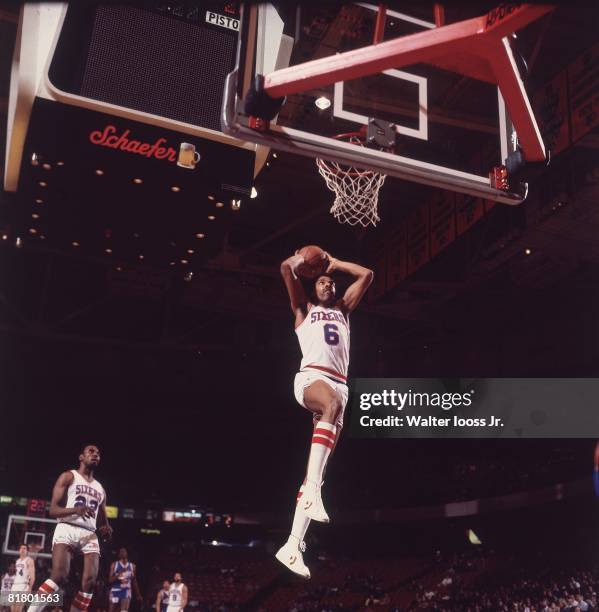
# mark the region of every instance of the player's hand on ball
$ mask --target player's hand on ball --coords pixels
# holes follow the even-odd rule
[[[337,260],[333,257],[327,252],[325,250],[325,254],[327,261],[327,266],[325,272],[326,274],[330,273],[334,271],[336,266]]]

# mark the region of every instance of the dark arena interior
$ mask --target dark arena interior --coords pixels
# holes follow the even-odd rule
[[[280,265],[304,245],[318,245],[333,257],[374,270],[374,279],[352,319],[351,379],[435,379],[451,392],[504,379],[592,380],[599,377],[599,13],[596,3],[563,3],[518,33],[519,58],[526,64],[524,83],[551,161],[530,167],[527,199],[513,206],[389,176],[380,191],[377,226],[343,225],[328,213],[334,198],[310,157],[271,147],[257,164],[258,150],[234,146],[185,128],[195,123],[220,135],[222,91],[236,57],[239,2],[71,2],[57,43],[44,29],[64,3],[29,4],[0,0],[0,126],[3,187],[0,199],[0,579],[26,543],[36,568],[32,594],[51,576],[53,520],[50,502],[57,476],[78,466],[82,447],[97,446],[101,456],[96,476],[103,485],[112,538],[100,538],[101,555],[89,610],[112,611],[109,570],[123,546],[136,567],[140,596],[132,595],[130,610],[156,612],[157,591],[179,571],[188,590],[187,612],[375,610],[449,612],[582,612],[599,610],[599,535],[597,399],[575,393],[560,400],[569,419],[585,424],[576,436],[538,434],[553,413],[522,405],[511,436],[360,436],[348,423],[361,411],[350,401],[343,435],[327,470],[322,493],[332,524],[312,523],[305,538],[309,582],[288,571],[274,556],[287,539],[310,445],[312,419],[294,398],[293,383],[301,357]],[[329,2],[273,3],[293,44],[292,64],[371,44],[375,14],[364,6]],[[438,157],[471,158],[498,129],[464,77],[456,74],[428,92],[429,115],[448,129],[439,136]],[[290,94],[277,121],[332,134],[332,109],[314,105],[329,89]],[[445,24],[454,24],[490,12],[497,4],[481,1],[443,4]],[[74,554],[60,609],[78,612],[83,557]],[[396,109],[381,86],[354,92],[354,107],[371,101],[389,115]],[[434,3],[409,0],[385,5],[421,20],[433,20]],[[347,275],[336,274],[338,297],[351,285]],[[457,137],[447,126],[460,126],[477,124]],[[209,24],[212,15],[224,15],[226,26]],[[27,47],[26,32],[43,42]],[[27,82],[29,61],[39,76]],[[505,398],[504,415],[510,416],[512,398]]]

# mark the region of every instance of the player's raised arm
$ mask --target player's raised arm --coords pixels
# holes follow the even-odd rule
[[[302,284],[298,278],[296,271],[300,265],[304,263],[304,259],[300,254],[296,254],[288,258],[281,263],[280,270],[288,292],[292,311],[296,317],[296,325],[300,324],[306,314],[307,300]]]
[[[329,261],[329,265],[327,269],[327,273],[340,272],[349,274],[356,278],[354,281],[347,289],[340,301],[341,308],[347,312],[352,312],[356,308],[372,282],[374,274],[372,270],[357,264],[336,259],[327,254]]]
[[[50,518],[61,518],[71,516],[74,514],[87,517],[91,516],[92,510],[85,506],[79,506],[70,508],[66,508],[64,504],[66,500],[68,487],[72,484],[74,477],[71,471],[64,471],[59,477],[54,485],[49,513]]]

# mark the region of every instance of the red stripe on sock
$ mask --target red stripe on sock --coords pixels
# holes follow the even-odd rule
[[[331,439],[334,440],[336,436],[334,433],[329,430],[322,428],[321,428],[317,426],[314,430],[314,435],[322,435]]]
[[[79,598],[83,600],[84,601],[91,601],[93,595],[84,593],[82,592],[78,592],[76,596],[76,598]]]
[[[313,437],[312,440],[312,444],[321,444],[328,447],[328,448],[332,449],[334,445],[334,443],[328,439],[323,438],[319,437]]]
[[[38,591],[44,592],[45,593],[52,594],[55,592],[54,591],[51,586],[46,584],[47,583],[42,583],[39,588]]]
[[[87,596],[82,593],[78,593],[74,599],[72,605],[78,609],[85,611],[88,608],[92,598],[91,596]]]

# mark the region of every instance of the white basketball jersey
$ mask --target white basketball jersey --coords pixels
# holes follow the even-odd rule
[[[183,593],[183,583],[175,584],[177,583],[171,583],[169,590],[169,596],[168,605],[173,606],[180,607],[182,603]]]
[[[30,575],[30,567],[29,562],[33,563],[30,557],[26,557],[22,560],[19,556],[15,563],[16,571],[14,578],[14,584],[29,584],[31,576]]]
[[[8,592],[10,591],[12,587],[14,582],[15,577],[16,576],[5,573],[2,579],[2,582],[0,586],[0,590],[3,592]]]
[[[311,305],[305,319],[295,330],[297,335],[302,353],[301,370],[313,370],[318,371],[341,382],[346,383],[349,360],[350,337],[349,320],[339,309],[329,308],[323,306]]]
[[[105,493],[101,484],[95,479],[89,482],[80,474],[75,470],[70,470],[74,477],[73,481],[69,487],[67,493],[66,508],[86,505],[94,511],[93,517],[85,518],[76,514],[57,519],[60,522],[64,522],[84,528],[91,531],[96,531],[96,526],[97,512],[105,497]]]

